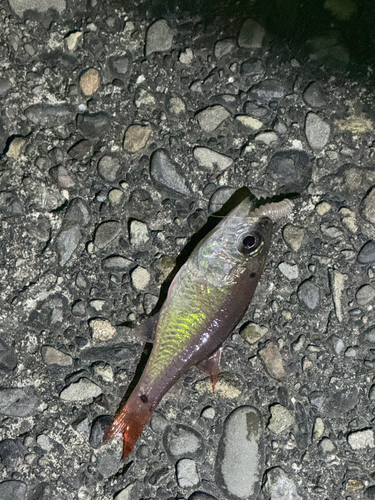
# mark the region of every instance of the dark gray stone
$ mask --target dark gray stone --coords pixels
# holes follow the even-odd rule
[[[7,78],[0,78],[0,96],[5,96],[12,87],[12,85],[11,81]]]
[[[312,170],[308,155],[304,151],[294,150],[290,150],[286,151],[281,151],[274,154],[267,166],[266,172],[274,182],[276,182],[279,187],[279,191],[286,192],[294,191],[299,192],[303,190],[311,180]]]
[[[120,365],[128,365],[129,361],[134,355],[134,348],[130,347],[123,343],[119,343],[108,347],[94,347],[83,350],[80,354],[81,359],[110,362]]]
[[[102,260],[102,268],[106,271],[119,272],[128,270],[133,263],[133,261],[124,257],[117,255],[112,255]]]
[[[78,226],[67,229],[63,229],[57,236],[55,242],[56,250],[58,255],[59,265],[64,266],[72,256],[78,246],[82,236],[81,230]]]
[[[359,252],[357,258],[357,262],[361,264],[369,264],[375,262],[375,241],[371,240],[364,244],[364,245]]]
[[[0,370],[8,373],[12,372],[17,365],[17,356],[14,350],[6,343],[0,338]]]
[[[100,249],[104,248],[115,240],[120,234],[122,229],[120,223],[116,221],[105,221],[100,224],[97,228],[95,232],[94,241],[95,245]]]
[[[7,481],[0,482],[0,500],[24,500],[26,496],[27,486],[24,482],[16,480],[11,480]]]
[[[194,492],[188,499],[189,500],[217,500],[216,497],[213,496],[207,493],[202,492],[200,491],[196,491],[198,492]]]
[[[255,84],[249,89],[248,94],[248,98],[260,103],[267,103],[271,101],[280,99],[286,94],[286,90],[283,83],[281,81],[274,79],[267,79]]]
[[[100,415],[94,419],[91,429],[89,440],[90,446],[96,449],[100,447],[102,443],[103,437],[105,433],[113,421],[113,417],[108,415]]]
[[[64,219],[64,226],[75,226],[86,227],[90,223],[91,217],[87,202],[80,198],[74,198],[70,203],[65,214]]]
[[[301,283],[298,289],[297,294],[299,300],[300,300],[301,304],[305,306],[308,310],[312,311],[316,310],[319,305],[320,301],[320,291],[317,285],[316,285],[310,281],[306,281]]]
[[[327,98],[320,86],[317,82],[310,82],[306,88],[303,93],[303,99],[307,105],[316,108],[320,108],[325,107],[328,103]]]
[[[50,128],[67,124],[73,122],[75,117],[75,109],[72,105],[65,103],[52,105],[42,104],[36,104],[27,108],[24,113],[27,118],[32,122],[45,128]]]
[[[26,394],[24,390],[20,388],[0,388],[0,414],[1,414],[13,417],[26,417],[31,416],[37,413],[37,401],[32,397]]]
[[[0,442],[0,454],[1,462],[7,467],[15,468],[20,465],[21,462],[28,451],[19,441],[11,439],[6,439]]]
[[[98,138],[106,136],[110,132],[111,128],[111,124],[110,117],[104,112],[97,112],[99,113],[79,115],[77,119],[77,128],[82,131],[85,136],[89,138]]]
[[[150,173],[153,180],[174,191],[187,196],[191,195],[191,192],[187,185],[187,183],[180,166],[175,162],[171,160],[166,150],[162,149],[157,149],[152,155],[150,165]]]
[[[266,70],[264,62],[260,59],[256,58],[252,58],[250,59],[245,61],[241,64],[240,71],[241,75],[248,76],[260,75],[263,76]]]
[[[365,499],[368,500],[375,500],[375,485],[374,485],[367,488],[365,494]]]

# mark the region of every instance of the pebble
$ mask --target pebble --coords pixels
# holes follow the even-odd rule
[[[4,97],[12,87],[13,86],[11,81],[7,78],[0,78],[0,96]]]
[[[152,130],[150,126],[135,125],[131,125],[126,131],[123,146],[125,150],[129,152],[134,153],[145,147],[150,136],[152,132]]]
[[[52,105],[42,104],[38,104],[32,105],[25,110],[24,113],[28,120],[37,125],[39,125],[45,128],[50,128],[67,124],[73,122],[75,118],[75,108],[71,105],[64,103]]]
[[[361,205],[361,209],[363,217],[370,222],[370,223],[375,224],[375,187],[372,187],[368,193],[362,201]]]
[[[265,326],[259,325],[255,323],[250,322],[250,323],[240,330],[240,334],[243,339],[251,345],[255,344],[268,333],[268,328]]]
[[[308,310],[313,311],[317,309],[320,303],[320,291],[317,285],[316,285],[310,281],[304,281],[299,285],[297,293],[298,299],[300,300],[301,304],[305,306]]]
[[[248,18],[243,23],[240,29],[238,37],[238,45],[243,48],[252,49],[262,48],[263,39],[265,35],[265,29],[258,23],[252,19]]]
[[[78,380],[78,381],[71,384],[68,387],[64,388],[60,394],[60,398],[65,401],[74,402],[82,401],[98,397],[102,392],[101,388],[94,383],[88,379],[83,377]]]
[[[92,366],[93,374],[94,376],[99,378],[103,380],[104,382],[111,383],[114,381],[114,374],[112,369],[110,365],[106,363],[98,361]]]
[[[115,494],[114,499],[115,500],[131,500],[132,498],[132,491],[135,485],[135,483],[132,483],[128,485]]]
[[[325,222],[320,225],[320,229],[323,235],[329,237],[327,238],[336,239],[341,239],[345,236],[343,230],[336,226],[334,226],[327,222]]]
[[[265,74],[266,68],[264,62],[260,59],[256,58],[252,58],[250,59],[245,61],[241,64],[240,71],[241,75],[250,76],[262,76]]]
[[[122,204],[124,200],[124,193],[122,190],[114,188],[114,189],[111,190],[108,195],[108,199],[112,206],[115,207]]]
[[[165,149],[158,149],[151,155],[150,170],[151,176],[153,180],[176,192],[187,196],[191,195],[191,192],[187,185],[187,182],[182,172],[181,166],[175,162],[171,160]]]
[[[24,458],[28,451],[26,447],[22,445],[20,441],[12,439],[5,439],[0,442],[0,455],[1,463],[6,467],[15,469],[20,467]]]
[[[349,411],[353,409],[357,405],[359,397],[357,387],[349,387],[345,390],[341,389],[337,389],[332,385],[329,392],[326,397],[325,404],[325,415],[332,418],[337,418]]]
[[[200,481],[196,466],[195,460],[184,458],[177,462],[176,467],[176,475],[178,483],[181,488],[190,488],[194,487],[198,485]]]
[[[186,48],[186,49],[181,51],[179,56],[179,60],[182,64],[189,65],[191,64],[194,58],[194,54],[191,48]]]
[[[230,187],[221,187],[214,192],[211,197],[209,203],[208,212],[210,215],[216,212],[222,208],[222,207],[229,199],[234,193],[237,189]]]
[[[218,480],[218,484],[226,494],[232,495],[236,498],[243,499],[256,497],[259,493],[263,471],[263,458],[264,454],[263,431],[263,420],[261,414],[256,408],[249,406],[243,406],[232,411],[225,421],[223,433],[219,443],[216,464],[216,476]]]
[[[332,335],[330,339],[335,353],[337,354],[335,355],[340,355],[345,347],[345,345],[342,339],[336,335]]]
[[[188,500],[217,500],[216,497],[206,493],[198,491],[199,492],[195,492],[190,496],[189,496]]]
[[[216,174],[223,172],[227,169],[233,164],[233,159],[225,155],[218,153],[208,148],[202,147],[194,147],[193,154],[198,163],[198,165],[205,168],[211,172]]]
[[[171,460],[177,460],[181,458],[197,458],[202,454],[204,449],[203,440],[200,434],[194,429],[184,425],[178,425],[169,427],[165,431],[163,438],[163,444]]]
[[[173,32],[165,19],[159,19],[149,26],[146,36],[145,55],[148,56],[154,52],[164,52],[170,50],[172,46],[173,40]]]
[[[18,159],[24,146],[26,142],[25,138],[21,137],[18,136],[11,140],[11,141],[6,152],[6,156],[9,158]]]
[[[374,435],[374,431],[371,429],[364,429],[362,430],[354,431],[349,434],[347,439],[350,446],[353,450],[359,450],[369,448],[375,448]]]
[[[364,306],[372,302],[375,297],[375,289],[370,285],[367,284],[363,285],[359,288],[358,289],[356,293],[356,300],[359,306]]]
[[[352,233],[356,234],[358,230],[358,224],[357,226],[356,216],[354,212],[344,207],[342,207],[339,211],[340,217],[341,215],[342,222]]]
[[[305,233],[304,229],[290,224],[287,224],[283,229],[283,238],[288,247],[295,252],[298,252],[302,245]]]
[[[296,150],[289,150],[287,151],[279,151],[272,156],[267,166],[267,173],[280,187],[283,186],[283,192],[287,190],[291,191],[304,189],[306,185],[310,182],[312,171],[308,156],[304,151]]]
[[[31,396],[27,395],[23,389],[19,388],[0,388],[0,414],[12,417],[28,417],[33,415],[37,413],[37,401]]]
[[[235,50],[236,46],[236,42],[234,38],[227,38],[220,40],[215,43],[214,52],[215,58],[219,59],[226,56],[230,54]]]
[[[122,256],[117,255],[113,255],[113,256],[106,257],[106,258],[102,260],[102,266],[103,270],[108,271],[117,272],[126,271],[130,268],[133,263],[132,261]]]
[[[278,141],[278,136],[275,132],[271,131],[263,131],[265,132],[260,132],[255,136],[254,141],[265,145],[269,145],[274,143]]]
[[[320,391],[314,391],[310,393],[308,397],[311,404],[317,408],[320,409],[322,408],[325,400],[324,394]]]
[[[137,246],[143,246],[150,239],[148,230],[148,226],[144,222],[136,220],[131,220],[129,229],[130,237],[130,241],[132,245]]]
[[[371,486],[366,489],[366,497],[365,495],[366,500],[375,500],[375,485]]]
[[[310,82],[304,91],[302,97],[306,104],[314,108],[323,108],[327,106],[328,102],[327,98],[325,94],[317,82]]]
[[[303,498],[298,494],[296,486],[293,480],[288,477],[283,470],[279,467],[274,467],[267,471],[265,476],[266,482],[263,488],[269,500],[303,500]]]
[[[77,128],[82,132],[84,136],[91,138],[101,138],[107,135],[111,130],[111,122],[109,117],[107,113],[103,112],[96,112],[98,113],[89,114],[87,113],[78,115],[77,120]]]
[[[259,356],[262,361],[267,372],[271,377],[279,381],[284,379],[286,375],[281,354],[277,345],[269,340],[264,348],[260,349],[258,353]]]
[[[74,198],[70,203],[64,217],[63,225],[69,227],[73,225],[84,227],[88,226],[90,222],[91,218],[90,212],[87,203],[83,199],[79,198]]]
[[[112,325],[110,321],[106,319],[89,319],[89,326],[91,331],[91,335],[94,342],[108,341],[113,338],[116,334],[116,328]]]
[[[163,432],[168,426],[168,421],[165,416],[161,413],[157,411],[153,413],[151,418],[150,425],[151,428],[154,432],[159,433]]]
[[[204,132],[211,132],[217,129],[230,115],[230,114],[223,106],[219,105],[215,105],[206,108],[198,112],[196,116],[198,121],[199,125]]]
[[[286,430],[294,424],[294,417],[292,413],[285,407],[280,404],[275,404],[270,407],[271,417],[268,426],[269,429],[276,434],[280,434]]]
[[[343,317],[343,312],[341,299],[343,293],[345,289],[345,282],[348,278],[348,276],[334,269],[329,269],[329,280],[335,311],[336,316],[338,321],[342,323]]]
[[[77,46],[78,42],[83,35],[83,33],[84,32],[76,30],[78,31],[74,31],[67,36],[66,39],[65,39],[68,50],[73,51]]]
[[[100,75],[98,71],[94,68],[89,68],[81,75],[79,81],[80,87],[84,95],[88,96],[92,96],[99,89],[100,83]]]
[[[168,111],[172,114],[176,116],[179,116],[185,113],[186,110],[186,106],[184,102],[180,97],[176,96],[172,96],[168,101]]]
[[[116,221],[107,221],[100,223],[95,232],[94,239],[94,243],[97,248],[102,249],[109,245],[111,243],[118,237],[122,230],[120,223]]]
[[[133,287],[138,291],[141,291],[146,290],[150,281],[150,273],[144,268],[140,266],[138,266],[132,271],[131,275],[131,279]]]
[[[325,430],[325,426],[323,421],[320,417],[316,417],[315,422],[314,420],[313,435],[313,441],[315,442],[320,440],[323,435]]]
[[[214,418],[216,413],[214,408],[210,406],[207,406],[207,407],[203,409],[201,413],[201,417],[206,419],[210,420]]]
[[[364,244],[363,246],[359,252],[357,258],[357,262],[361,264],[370,264],[375,262],[375,241],[371,240]]]
[[[13,480],[9,480],[0,482],[0,496],[1,500],[25,500],[27,491],[27,485],[23,481]]]
[[[5,342],[0,338],[0,371],[10,373],[16,368],[17,364],[17,355],[12,347],[11,347]]]
[[[121,165],[119,159],[114,156],[106,155],[101,157],[98,163],[98,168],[97,166],[98,174],[106,181],[111,182],[115,182],[117,178],[117,175],[120,169]]]
[[[62,229],[58,234],[55,241],[55,245],[58,256],[59,265],[62,267],[67,263],[74,253],[79,244],[81,240],[82,235],[80,227],[73,227],[69,229]]]
[[[72,357],[50,346],[44,345],[41,350],[42,357],[45,364],[49,365],[70,366],[74,363]]]
[[[241,394],[242,384],[240,380],[237,376],[231,373],[223,372],[219,375],[215,388],[215,394],[222,397],[226,399],[233,400],[237,399]],[[206,379],[198,381],[194,384],[194,389],[198,391],[199,394],[212,394],[212,382],[210,378],[206,378]]]
[[[58,166],[51,168],[49,172],[53,180],[58,186],[60,188],[65,189],[69,189],[75,187],[75,183],[66,168],[61,165],[58,165]]]
[[[320,116],[313,112],[309,112],[306,116],[305,125],[305,130],[306,138],[311,148],[316,150],[320,150],[324,148],[328,142],[330,137],[331,129],[330,124],[323,120]]]
[[[115,475],[118,471],[121,466],[121,462],[120,460],[121,454],[119,453],[120,449],[119,447],[115,450],[108,447],[103,447],[96,452],[97,459],[96,468],[97,472],[106,479]],[[86,499],[88,500],[92,500],[91,496]]]
[[[248,92],[248,98],[254,100],[258,103],[265,104],[275,100],[281,99],[285,95],[286,91],[284,85],[281,81],[274,79],[267,79],[259,82],[253,85]]]
[[[250,116],[244,115],[239,115],[234,118],[242,125],[254,132],[255,132],[262,128],[263,127],[263,123],[259,120]]]
[[[40,434],[39,436],[38,434],[36,441],[38,446],[43,450],[47,452],[51,451],[53,449],[54,445],[53,441],[46,435],[44,434]]]
[[[108,428],[112,423],[114,417],[107,415],[101,415],[96,417],[93,422],[91,428],[89,440],[90,446],[95,449],[97,449],[102,445],[102,441],[104,434]]]
[[[323,201],[323,202],[318,203],[315,208],[316,212],[321,216],[322,216],[329,212],[332,208],[330,204],[326,202]]]
[[[291,280],[298,279],[299,275],[299,272],[298,265],[285,262],[281,262],[278,266],[278,268],[283,275],[288,279]]]

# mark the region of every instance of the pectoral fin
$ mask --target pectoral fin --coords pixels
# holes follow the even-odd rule
[[[159,316],[159,312],[153,316],[146,319],[139,325],[129,331],[129,334],[136,337],[144,342],[153,343],[156,326]]]
[[[219,373],[219,369],[221,357],[222,348],[221,347],[215,351],[210,357],[202,360],[196,365],[198,369],[209,375],[212,381],[212,389],[214,392]]]

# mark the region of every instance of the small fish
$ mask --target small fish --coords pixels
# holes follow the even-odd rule
[[[246,198],[224,218],[198,245],[176,275],[170,286],[167,296],[158,316],[154,331],[154,345],[139,382],[105,434],[103,440],[105,442],[117,436],[123,436],[123,448],[122,461],[128,457],[159,402],[176,381],[193,365],[210,375],[214,389],[219,374],[220,350],[222,344],[235,328],[246,312],[263,271],[271,240],[272,228],[272,221],[287,215],[293,210],[294,204],[290,200],[264,205],[252,211],[252,203],[250,198]]]

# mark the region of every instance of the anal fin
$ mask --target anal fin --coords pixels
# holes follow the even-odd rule
[[[211,356],[201,361],[196,365],[198,369],[209,375],[212,381],[212,390],[214,391],[218,379],[222,348],[221,347],[215,351]]]

